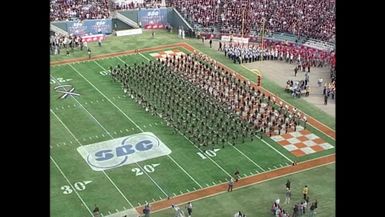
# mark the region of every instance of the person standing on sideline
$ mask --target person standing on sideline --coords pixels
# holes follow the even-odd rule
[[[186,206],[188,214],[188,217],[191,217],[192,213],[192,204],[190,201]]]
[[[294,69],[294,73],[295,77],[296,77],[298,70],[298,68],[297,65]]]
[[[303,196],[304,200],[306,200],[309,190],[307,185],[305,185],[305,187],[303,189],[303,195],[304,197]]]
[[[238,169],[237,169],[234,174],[235,178],[235,182],[239,182],[238,181],[240,177],[240,173]]]
[[[327,105],[328,98],[328,94],[327,92],[324,96],[324,105]]]
[[[100,37],[98,41],[98,46],[101,47],[102,45],[102,38]]]
[[[95,207],[93,211],[93,216],[96,217],[100,217],[99,209],[95,204]]]
[[[185,217],[183,210],[181,209],[177,206],[173,204],[172,207],[175,211],[175,217]]]
[[[91,49],[89,47],[87,51],[88,53],[89,59],[91,59]]]
[[[185,30],[182,30],[182,39],[185,39]]]
[[[150,217],[150,207],[149,203],[146,203],[143,210],[144,217]]]
[[[209,43],[211,49],[212,47],[212,39],[210,37]]]
[[[152,31],[152,38],[156,37],[155,36],[155,31]]]
[[[228,187],[227,191],[229,192],[233,190],[233,186],[234,182],[232,177],[230,177],[230,179],[228,183]]]
[[[222,44],[220,40],[219,42],[219,46],[218,51],[222,51]]]
[[[285,204],[289,204],[290,202],[291,196],[291,192],[290,188],[286,188],[286,192],[285,197],[286,195],[285,200]]]
[[[286,189],[287,187],[290,191],[291,185],[291,184],[290,180],[287,180],[286,185]]]

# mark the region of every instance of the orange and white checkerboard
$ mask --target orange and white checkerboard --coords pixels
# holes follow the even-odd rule
[[[271,139],[281,145],[287,150],[297,157],[303,156],[305,155],[314,153],[329,149],[334,148],[334,146],[326,142],[319,137],[312,133],[307,130],[299,130],[301,131],[292,132],[285,134],[272,136]]]
[[[177,49],[172,49],[174,50],[170,50],[162,51],[154,53],[150,53],[151,56],[157,59],[164,60],[165,60],[166,57],[176,56],[178,57],[185,53]]]

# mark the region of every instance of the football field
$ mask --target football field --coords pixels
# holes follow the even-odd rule
[[[122,53],[103,58],[96,58],[89,61],[74,62],[63,64],[51,65],[50,80],[50,103],[51,153],[50,157],[51,185],[51,216],[79,217],[91,215],[96,204],[99,208],[103,217],[117,215],[138,216],[138,212],[145,203],[153,203],[157,201],[163,201],[200,190],[208,189],[227,182],[238,168],[242,178],[249,178],[259,174],[264,174],[288,167],[294,162],[308,161],[335,154],[334,139],[311,126],[301,131],[304,135],[298,135],[298,139],[307,146],[296,146],[291,143],[296,135],[260,139],[256,138],[234,146],[230,144],[210,150],[204,150],[173,129],[160,117],[147,112],[130,97],[125,94],[120,84],[113,81],[108,70],[110,66],[147,62],[163,55],[174,55],[178,52],[189,53],[189,49],[178,44],[170,44],[167,48],[155,47],[142,51]],[[306,141],[314,141],[318,144],[307,145]]]

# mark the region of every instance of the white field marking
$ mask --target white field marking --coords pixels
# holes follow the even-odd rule
[[[131,130],[136,130],[133,128],[131,128]]]
[[[274,165],[274,168],[277,169],[277,166]]]
[[[181,194],[184,194],[182,193],[184,192],[180,191]]]
[[[268,170],[271,170],[270,166],[269,168],[268,166]]]
[[[93,102],[94,101],[90,101],[91,105]]]
[[[187,188],[186,191],[186,192],[190,192]]]
[[[106,171],[102,171],[102,172],[112,184],[118,191],[128,203],[133,209],[134,207],[131,203],[122,192],[112,180],[105,172]],[[84,146],[81,143],[69,129],[55,113],[54,113],[52,109],[51,111],[53,114],[65,128],[78,143],[80,146]],[[75,99],[88,113],[88,110],[87,110],[78,102],[76,98],[71,95],[72,98]]]
[[[250,172],[251,175],[253,175],[253,172]]]
[[[152,201],[155,202],[156,201],[153,197]]]
[[[141,205],[138,201],[139,206],[141,206]]]
[[[57,147],[59,147],[59,144],[56,144]]]
[[[216,184],[213,180],[212,182],[214,186]]]
[[[281,165],[280,163],[280,167],[283,167],[282,163]]]
[[[145,199],[145,204],[147,204],[148,203]]]
[[[263,171],[265,171],[263,168],[254,161],[251,159],[236,147],[232,144],[229,142],[227,143],[231,145],[230,146],[234,148],[242,155],[255,165],[261,169]]]
[[[282,153],[266,142],[265,140],[261,139],[259,139],[263,142],[278,153],[290,162],[292,163],[294,162]],[[258,138],[260,137],[254,136]]]
[[[93,138],[89,137],[89,141],[90,140]]]
[[[115,208],[116,212],[120,212],[118,211],[120,210],[116,209]]]
[[[123,208],[123,210],[126,210],[127,209],[124,205]]]
[[[62,107],[61,105],[61,109],[64,109],[63,105]]]
[[[287,163],[286,162],[286,166],[289,166],[291,164]]]
[[[143,54],[139,53],[139,55],[140,55],[148,61],[150,61],[150,59],[149,59],[145,56]]]
[[[152,124],[149,124],[149,127],[152,127]]]
[[[112,213],[109,211],[108,212],[111,216]]]
[[[80,72],[73,67],[71,66],[76,72],[102,95],[108,101],[116,108],[132,123],[141,131],[144,132],[144,130],[137,124],[124,112],[114,103],[104,94],[96,87],[82,75],[81,76]],[[202,187],[184,168],[176,161],[169,155],[166,156],[173,161],[184,173],[200,187]],[[104,70],[106,70],[105,68],[98,63],[94,61],[96,64]],[[164,192],[167,197],[168,195],[163,191],[162,189],[163,194]],[[125,62],[120,59],[118,56],[118,60],[119,59],[123,62]],[[151,179],[152,179],[149,175],[147,176]],[[147,174],[145,171],[143,172]],[[134,128],[131,129],[134,130]],[[157,183],[156,185],[158,185]]]
[[[247,175],[248,174],[243,174],[243,177],[246,177]]]
[[[125,131],[129,132],[128,128],[127,130],[126,128]]]
[[[87,105],[87,102],[83,103],[86,105]]]
[[[71,144],[74,144],[72,143],[74,142],[70,141]]]
[[[146,128],[145,124],[144,126],[143,124],[143,128]]]
[[[51,155],[50,158],[55,165],[59,171],[63,176],[66,180],[69,185],[70,185],[72,189],[76,194],[81,201],[84,205],[88,211],[91,215],[92,217],[93,215],[93,214],[87,205],[81,197],[77,191],[71,183],[67,177],[63,172],[56,162],[55,161]]]
[[[103,217],[104,216],[103,213],[101,213],[99,214]]]
[[[53,148],[50,144],[50,148],[52,149]]]
[[[162,201],[163,198],[160,196],[159,197]]]
[[[257,170],[254,171],[258,174],[260,172]]]
[[[177,195],[175,193],[171,193],[175,196]]]
[[[193,188],[195,192],[197,190],[194,186]]]
[[[97,140],[99,137],[97,134],[96,136]]]
[[[96,103],[98,103],[98,100],[96,100]]]
[[[120,133],[124,133],[122,132],[124,131],[120,130],[119,129]]]
[[[76,100],[79,104],[98,124],[111,138],[114,138],[110,133],[95,117],[83,106],[82,105],[76,98],[71,95],[72,98]],[[162,192],[163,193],[167,196],[167,194],[149,175],[138,163],[135,163],[150,179]],[[72,65],[70,65],[76,72],[84,78]],[[126,198],[125,198],[129,203],[130,204],[131,204]],[[121,195],[125,197],[123,193]],[[89,82],[88,79],[87,81]],[[115,133],[116,135],[116,132]]]
[[[336,162],[331,162],[324,164],[302,170],[297,171],[282,175],[275,177],[270,178],[253,183],[252,183],[242,186],[233,189],[236,190],[241,189],[247,187],[265,182],[283,177],[303,172],[310,170],[315,169],[319,167],[326,166],[334,163]],[[226,193],[228,192],[226,191],[220,191],[220,192],[210,195],[206,196],[191,200],[191,202],[200,200],[211,197]],[[169,208],[170,207],[166,207],[161,209],[160,209],[153,212],[154,213],[164,210]],[[174,204],[177,205],[181,205],[182,203],[180,204]]]
[[[63,144],[64,145],[66,145],[65,141]]]
[[[112,133],[116,135],[117,134],[115,130],[114,132]]]
[[[206,183],[206,186],[209,187],[210,185]]]
[[[84,181],[84,183],[85,185],[91,183],[93,181]]]

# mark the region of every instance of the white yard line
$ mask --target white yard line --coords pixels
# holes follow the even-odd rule
[[[263,142],[278,153],[279,154],[289,161],[289,162],[293,163],[294,162],[285,155],[269,144],[264,140],[262,139],[260,140]],[[256,137],[258,138],[257,135]]]
[[[251,159],[236,147],[232,144],[228,142],[228,144],[234,148],[241,154],[251,162],[258,167],[263,171],[265,171],[263,168],[254,161]]]
[[[57,168],[62,175],[66,180],[69,185],[70,185],[72,189],[76,194],[81,201],[84,205],[88,211],[91,215],[91,216],[95,216],[93,214],[87,205],[74,187],[71,183],[67,177],[61,169],[51,155],[50,158]]]
[[[132,204],[126,197],[122,192],[112,180],[105,172],[106,171],[102,171],[102,172],[112,184],[118,191],[131,207],[135,207]],[[79,144],[81,146],[83,146],[81,142],[78,139],[71,131],[53,111],[52,109],[50,110],[59,121],[71,135]],[[77,101],[82,108],[83,108],[88,112],[83,106],[76,98],[71,95],[71,97]],[[51,76],[53,77],[52,74]],[[108,133],[109,135],[109,132]]]

